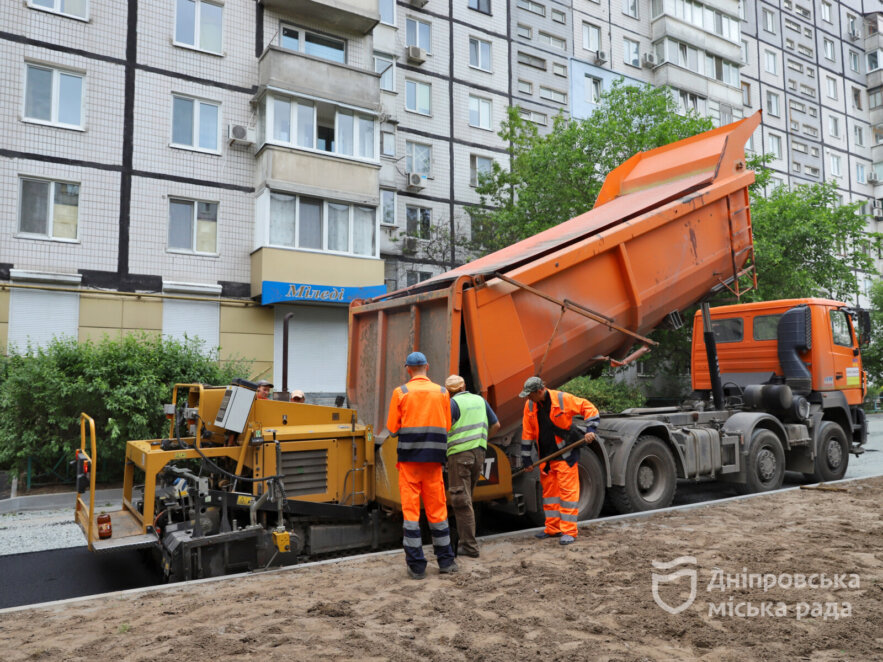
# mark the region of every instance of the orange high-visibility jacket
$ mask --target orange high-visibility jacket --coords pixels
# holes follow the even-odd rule
[[[585,421],[585,432],[594,432],[600,419],[598,409],[589,401],[565,392],[548,389],[551,399],[550,418],[555,427],[559,428],[563,433],[559,436],[556,431],[555,440],[558,450],[566,445],[566,433],[570,429],[573,417],[578,415],[583,417]],[[536,445],[539,449],[539,426],[537,418],[537,412],[538,408],[533,401],[526,399],[523,416],[522,443],[522,456],[529,464],[531,450]],[[577,456],[577,450],[572,450],[560,458],[572,465]]]
[[[446,463],[447,443],[447,433],[451,426],[450,398],[446,388],[432,382],[426,376],[415,376],[404,385],[396,388],[393,393],[390,404],[387,423],[387,428],[391,434],[398,437],[398,462],[431,462]]]

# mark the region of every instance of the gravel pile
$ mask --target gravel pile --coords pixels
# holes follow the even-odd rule
[[[74,512],[72,507],[61,510],[44,510],[25,512],[9,513],[0,515],[0,556],[83,546],[87,543],[80,529],[74,522]]]

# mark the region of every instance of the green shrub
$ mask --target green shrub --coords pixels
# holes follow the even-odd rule
[[[582,376],[571,380],[562,386],[560,389],[591,401],[600,412],[616,413],[631,407],[642,407],[646,400],[644,395],[636,388],[624,382],[616,381],[610,377],[604,376],[597,378],[591,378],[587,376]]]
[[[0,358],[0,467],[22,471],[29,456],[40,466],[53,466],[61,456],[72,458],[80,442],[79,416],[83,411],[95,420],[98,455],[96,462],[99,480],[115,480],[122,476],[125,443],[129,440],[156,438],[162,435],[167,425],[161,406],[171,400],[172,384],[192,382],[222,385],[237,376],[249,376],[248,362],[238,360],[218,364],[217,351],[207,350],[199,340],[178,341],[137,333],[117,340],[106,338],[100,342],[80,342],[70,339],[57,339],[47,346]]]

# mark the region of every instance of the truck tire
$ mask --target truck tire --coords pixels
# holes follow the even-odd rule
[[[675,461],[670,449],[662,440],[655,436],[641,435],[632,448],[627,461],[625,471],[625,486],[613,485],[608,491],[611,502],[617,511],[622,514],[645,511],[666,507],[671,504],[676,489],[677,475]]]
[[[806,478],[815,482],[824,482],[838,480],[844,476],[848,466],[849,456],[849,444],[841,426],[831,421],[826,421],[821,424],[819,436],[819,445],[815,459],[814,472],[810,474],[804,474]]]
[[[784,452],[781,442],[776,434],[769,430],[763,429],[758,429],[753,432],[751,447],[748,454],[746,465],[746,483],[740,486],[740,491],[747,494],[764,492],[778,489],[782,486],[785,470],[785,459]]]

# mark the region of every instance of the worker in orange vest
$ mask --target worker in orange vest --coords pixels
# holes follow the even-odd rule
[[[594,441],[596,428],[600,419],[597,408],[587,400],[562,391],[547,389],[540,377],[530,377],[525,383],[520,398],[527,398],[523,415],[522,456],[526,471],[532,471],[531,452],[535,445],[538,450],[538,457],[543,458],[565,447],[568,443],[573,417],[578,415],[584,418],[586,426],[584,438],[587,443]],[[579,494],[578,458],[580,449],[576,448],[540,467],[540,477],[543,493],[543,503],[545,518],[545,529],[535,536],[539,538],[560,537],[559,543],[564,546],[573,543],[578,535],[577,521]]]
[[[428,363],[422,352],[412,352],[406,359],[405,366],[410,379],[406,384],[395,389],[390,402],[387,425],[390,435],[398,437],[397,450],[400,494],[403,513],[403,543],[409,575],[412,579],[425,579],[427,563],[423,553],[419,520],[421,495],[432,536],[434,550],[441,574],[457,572],[458,568],[454,558],[447,515],[443,469],[446,462],[447,434],[451,426],[450,399],[446,388],[430,381],[427,375]]]

